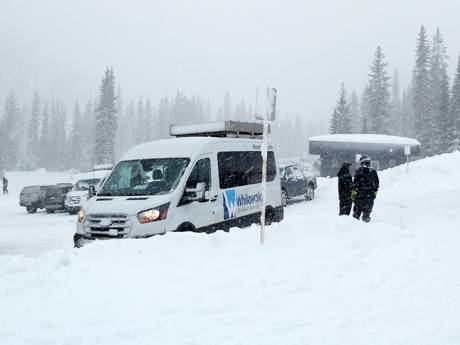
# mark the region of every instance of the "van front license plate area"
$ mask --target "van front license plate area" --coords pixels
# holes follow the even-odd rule
[[[108,234],[109,236],[113,236],[114,237],[118,236],[118,230],[116,229],[109,229]]]

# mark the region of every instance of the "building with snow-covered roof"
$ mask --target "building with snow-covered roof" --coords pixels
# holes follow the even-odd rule
[[[309,151],[310,155],[319,155],[321,160],[321,176],[335,176],[340,167],[341,162],[346,161],[353,163],[357,161],[361,155],[367,155],[371,157],[372,165],[375,169],[380,170],[387,169],[406,162],[405,150],[410,150],[410,156],[418,156],[420,152],[420,142],[411,138],[377,134],[333,134],[329,135],[316,136],[309,139]],[[352,169],[355,169],[353,164]]]

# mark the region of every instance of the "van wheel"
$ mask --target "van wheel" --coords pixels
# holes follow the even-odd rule
[[[309,201],[313,200],[315,195],[314,186],[311,184],[310,183],[307,187],[305,195],[305,199],[308,201]]]
[[[274,212],[272,208],[271,207],[267,207],[266,209],[265,220],[265,225],[268,226],[272,224],[274,217]]]
[[[29,214],[36,213],[37,209],[37,208],[32,205],[28,205],[27,207],[26,205],[26,210]]]
[[[177,229],[176,231],[179,232],[196,232],[196,229],[193,224],[187,223],[183,224],[181,224]]]
[[[281,205],[282,207],[286,207],[287,205],[287,200],[288,198],[286,190],[283,189],[281,192]]]

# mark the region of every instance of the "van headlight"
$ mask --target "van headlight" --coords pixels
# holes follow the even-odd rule
[[[152,222],[166,219],[168,210],[170,204],[168,203],[157,207],[153,208],[139,212],[137,216],[139,223],[143,224]]]
[[[78,212],[77,217],[78,222],[81,223],[83,222],[84,218],[84,213],[82,209],[81,208]]]

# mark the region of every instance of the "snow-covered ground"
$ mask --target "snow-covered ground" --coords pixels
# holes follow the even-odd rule
[[[286,209],[285,220],[268,228],[265,246],[259,246],[257,227],[213,234],[173,233],[148,239],[95,242],[79,250],[71,248],[75,216],[38,214],[29,215],[16,204],[21,184],[53,182],[67,177],[63,174],[25,173],[9,175],[12,194],[0,197],[0,271],[0,344],[200,344],[351,344],[460,344],[460,180],[460,152],[415,162],[407,174],[404,166],[380,173],[381,185],[371,223],[366,224],[349,217],[338,217],[336,179],[320,179],[316,200],[292,205]]]

